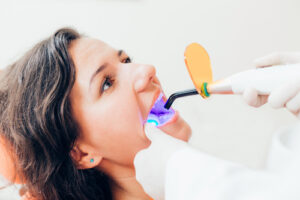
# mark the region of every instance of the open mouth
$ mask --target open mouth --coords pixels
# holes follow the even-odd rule
[[[165,103],[166,103],[163,98],[163,94],[161,93],[156,101],[153,106],[149,114],[147,119],[147,123],[150,123],[155,125],[156,126],[161,126],[165,124],[169,121],[171,120],[175,113],[175,111],[171,108],[168,110],[164,108]]]

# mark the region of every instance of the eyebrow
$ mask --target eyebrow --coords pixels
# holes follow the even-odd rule
[[[107,68],[107,65],[105,64],[101,66],[93,73],[93,75],[91,77],[89,85],[89,89],[95,77],[102,71],[106,68]],[[118,50],[118,55],[119,57],[125,52],[123,50]]]
[[[100,66],[93,74],[90,80],[89,87],[89,89],[95,77],[102,71],[106,68],[107,68],[107,66],[105,63],[104,65]]]

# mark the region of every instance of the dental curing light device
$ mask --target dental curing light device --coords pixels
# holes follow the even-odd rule
[[[175,99],[186,96],[200,94],[203,98],[207,98],[212,94],[242,94],[246,88],[253,88],[257,90],[258,94],[263,95],[268,95],[272,90],[281,86],[292,80],[296,80],[300,78],[300,68],[298,64],[281,65],[269,67],[254,69],[249,70],[237,73],[221,80],[213,81],[213,79],[210,61],[208,54],[202,46],[196,43],[192,43],[185,49],[185,62],[187,69],[196,89],[183,91],[172,94],[167,101],[164,107],[168,110],[170,108]]]
[[[161,93],[155,102],[149,114],[147,119],[147,123],[150,123],[156,126],[160,126],[164,125],[174,117],[175,111],[171,108],[168,109],[164,108],[165,103],[166,103],[163,98],[163,94]]]

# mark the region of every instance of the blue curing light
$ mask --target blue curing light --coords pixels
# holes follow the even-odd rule
[[[159,124],[157,121],[150,119],[148,119],[147,122],[148,123],[152,124],[156,126],[160,125]]]
[[[175,112],[171,107],[169,110],[164,108],[165,103],[166,103],[163,99],[163,95],[162,92],[154,104],[149,114],[147,119],[147,123],[150,123],[155,125],[156,126],[161,126],[165,124],[169,121],[171,120],[175,113]]]

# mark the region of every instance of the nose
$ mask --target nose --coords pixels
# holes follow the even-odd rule
[[[139,92],[143,92],[149,85],[153,80],[156,74],[156,70],[155,70],[154,66],[150,65],[141,65],[137,66],[135,74],[134,88],[137,93]]]

